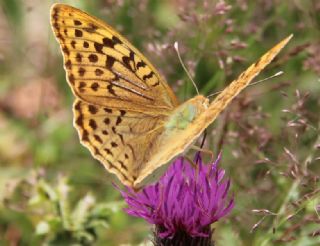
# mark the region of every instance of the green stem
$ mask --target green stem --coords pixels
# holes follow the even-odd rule
[[[270,235],[272,232],[273,228],[275,228],[278,221],[279,216],[280,216],[285,212],[285,208],[290,199],[291,196],[292,198],[293,193],[295,193],[298,186],[300,182],[300,179],[298,178],[292,183],[291,187],[288,192],[279,209],[278,208],[277,216],[275,220],[271,229],[270,228],[268,234]],[[271,235],[270,237],[266,237],[264,241],[260,244],[262,246],[266,246],[273,237]],[[287,218],[283,218],[279,224],[278,222],[278,227],[282,224],[287,220]]]

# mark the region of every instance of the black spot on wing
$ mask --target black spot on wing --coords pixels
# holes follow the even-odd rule
[[[69,60],[65,63],[65,67],[70,70],[72,66],[71,61]]]
[[[75,121],[78,126],[83,127],[83,116],[81,113],[76,120],[77,121]]]
[[[62,49],[64,53],[68,56],[70,55],[70,51],[69,50],[65,45]]]
[[[112,39],[115,44],[122,44],[122,41],[118,38],[115,36],[113,36]]]
[[[117,161],[120,163],[122,169],[126,170],[127,172],[128,170],[128,169],[121,160]]]
[[[105,124],[108,125],[110,124],[110,119],[109,118],[105,118],[104,121]]]
[[[107,113],[112,113],[112,109],[106,108],[104,108],[104,111]]]
[[[111,69],[115,61],[115,58],[111,56],[107,55],[106,58],[106,67],[109,69]]]
[[[111,146],[114,148],[118,147],[118,144],[114,142],[111,142]]]
[[[107,87],[108,92],[113,95],[116,96],[117,96],[113,88],[113,85],[111,84],[110,83]]]
[[[103,53],[103,49],[104,45],[97,42],[94,42],[94,46],[96,51],[99,53]]]
[[[96,63],[98,60],[98,56],[95,54],[90,54],[88,57],[89,61],[93,63]]]
[[[113,40],[107,37],[106,37],[104,38],[103,39],[103,45],[110,48],[114,48],[114,42],[112,41]]]
[[[89,43],[86,41],[83,42],[83,47],[85,48],[89,48]]]
[[[75,79],[73,74],[71,74],[68,76],[68,80],[73,86],[75,83]]]
[[[118,116],[116,121],[116,125],[118,125],[122,122],[122,118],[119,116]]]
[[[94,119],[90,119],[89,122],[89,126],[94,130],[98,129],[97,128],[97,124],[95,120]]]
[[[82,60],[83,56],[79,53],[77,53],[76,56],[76,61],[80,63],[81,61],[82,63]]]
[[[139,69],[141,67],[145,67],[146,65],[146,63],[142,61],[140,61],[136,64],[136,68]]]
[[[83,130],[81,138],[82,141],[87,141],[88,143],[89,139],[89,134],[87,130]]]
[[[76,41],[74,40],[72,40],[71,43],[72,48],[75,49],[76,47]]]
[[[77,29],[75,29],[75,37],[82,37],[83,36],[83,32],[81,30]]]
[[[130,71],[135,72],[135,67],[133,67],[130,65],[133,64],[133,66],[135,66],[134,59],[134,55],[133,51],[130,51],[129,56],[123,56],[122,59],[123,63]]]
[[[89,23],[89,27],[84,27],[83,29],[89,33],[93,33],[96,32],[96,31],[98,28],[99,27],[92,23]]]
[[[100,137],[99,135],[95,134],[93,136],[95,140],[101,144],[103,143],[103,141]]]
[[[95,70],[95,74],[96,76],[100,76],[104,74],[103,70],[102,70],[98,68],[96,69]]]
[[[152,71],[150,71],[150,73],[146,75],[143,76],[143,79],[144,81],[153,77],[154,76],[154,72]]]
[[[93,91],[97,91],[99,88],[99,84],[95,82],[93,84],[92,82],[91,88]]]
[[[109,155],[113,156],[113,154],[110,149],[106,148],[104,148],[105,152]]]
[[[74,107],[76,110],[80,110],[81,103],[82,102],[78,101],[77,102],[74,106]]]
[[[84,75],[86,71],[83,67],[80,67],[78,70],[79,77],[80,75],[81,77],[84,76]]]
[[[74,25],[76,26],[78,26],[82,25],[82,22],[78,20],[74,20]]]
[[[98,111],[97,107],[93,105],[90,104],[88,107],[89,112],[92,114],[96,114]]]

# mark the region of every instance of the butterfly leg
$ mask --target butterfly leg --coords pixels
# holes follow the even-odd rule
[[[193,167],[196,169],[197,169],[197,163],[194,162],[191,158],[186,155],[184,155],[184,158],[187,159],[187,160],[192,166]]]
[[[206,154],[210,155],[210,159],[213,160],[214,154],[211,150],[202,148],[194,145],[191,146],[192,149],[203,153]]]
[[[187,159],[190,164],[194,167],[195,171],[195,178],[197,181],[199,171],[198,164],[196,163],[190,158],[186,155],[185,154],[184,158]]]

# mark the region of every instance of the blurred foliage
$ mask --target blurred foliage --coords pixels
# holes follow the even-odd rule
[[[59,176],[57,181],[51,185],[42,178],[43,174],[39,171],[26,179],[18,180],[12,180],[8,183],[7,198],[3,200],[6,207],[13,210],[32,215],[32,219],[35,224],[35,230],[34,234],[38,237],[33,243],[42,239],[48,245],[92,245],[96,240],[98,227],[108,228],[110,218],[115,213],[119,211],[123,204],[114,202],[104,203],[97,203],[95,198],[91,194],[87,194],[77,200],[75,205],[71,207],[72,189],[68,184],[67,177]],[[22,238],[22,241],[27,241],[27,239]]]
[[[95,0],[61,1],[73,5],[103,19],[133,42],[155,65],[166,78],[182,101],[195,95],[195,91],[181,66],[173,47],[173,42],[178,41],[182,57],[203,95],[208,95],[222,89],[245,68],[278,41],[292,33],[294,37],[288,46],[259,78],[264,78],[282,70],[284,75],[248,88],[230,106],[208,130],[206,147],[218,152],[223,151],[222,165],[231,178],[237,206],[229,217],[215,225],[215,237],[218,245],[316,245],[320,243],[320,207],[319,186],[320,142],[319,134],[320,124],[320,79],[320,3],[316,0],[296,0],[292,1],[268,0],[193,1],[181,0]],[[123,200],[110,182],[116,182],[79,142],[76,132],[72,125],[72,94],[66,82],[60,52],[49,25],[49,9],[54,1],[18,0],[0,0],[0,201],[0,245],[33,245],[70,243],[102,245],[138,244],[148,239],[150,228],[145,222],[128,216],[121,210]]]

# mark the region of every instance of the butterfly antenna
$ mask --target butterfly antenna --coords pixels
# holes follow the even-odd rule
[[[195,88],[198,95],[199,95],[199,91],[196,84],[193,79],[189,72],[184,64],[180,55],[178,44],[178,42],[175,42],[174,44],[174,48],[176,51],[180,62],[183,68],[187,74],[189,78],[192,82]]]
[[[284,72],[282,71],[280,71],[271,76],[260,80],[255,82],[250,83],[248,86],[252,86],[265,81],[271,79],[275,77],[277,77],[283,74]],[[218,94],[222,92],[222,91],[223,90],[219,91],[209,95],[209,96],[206,97],[208,98]]]

